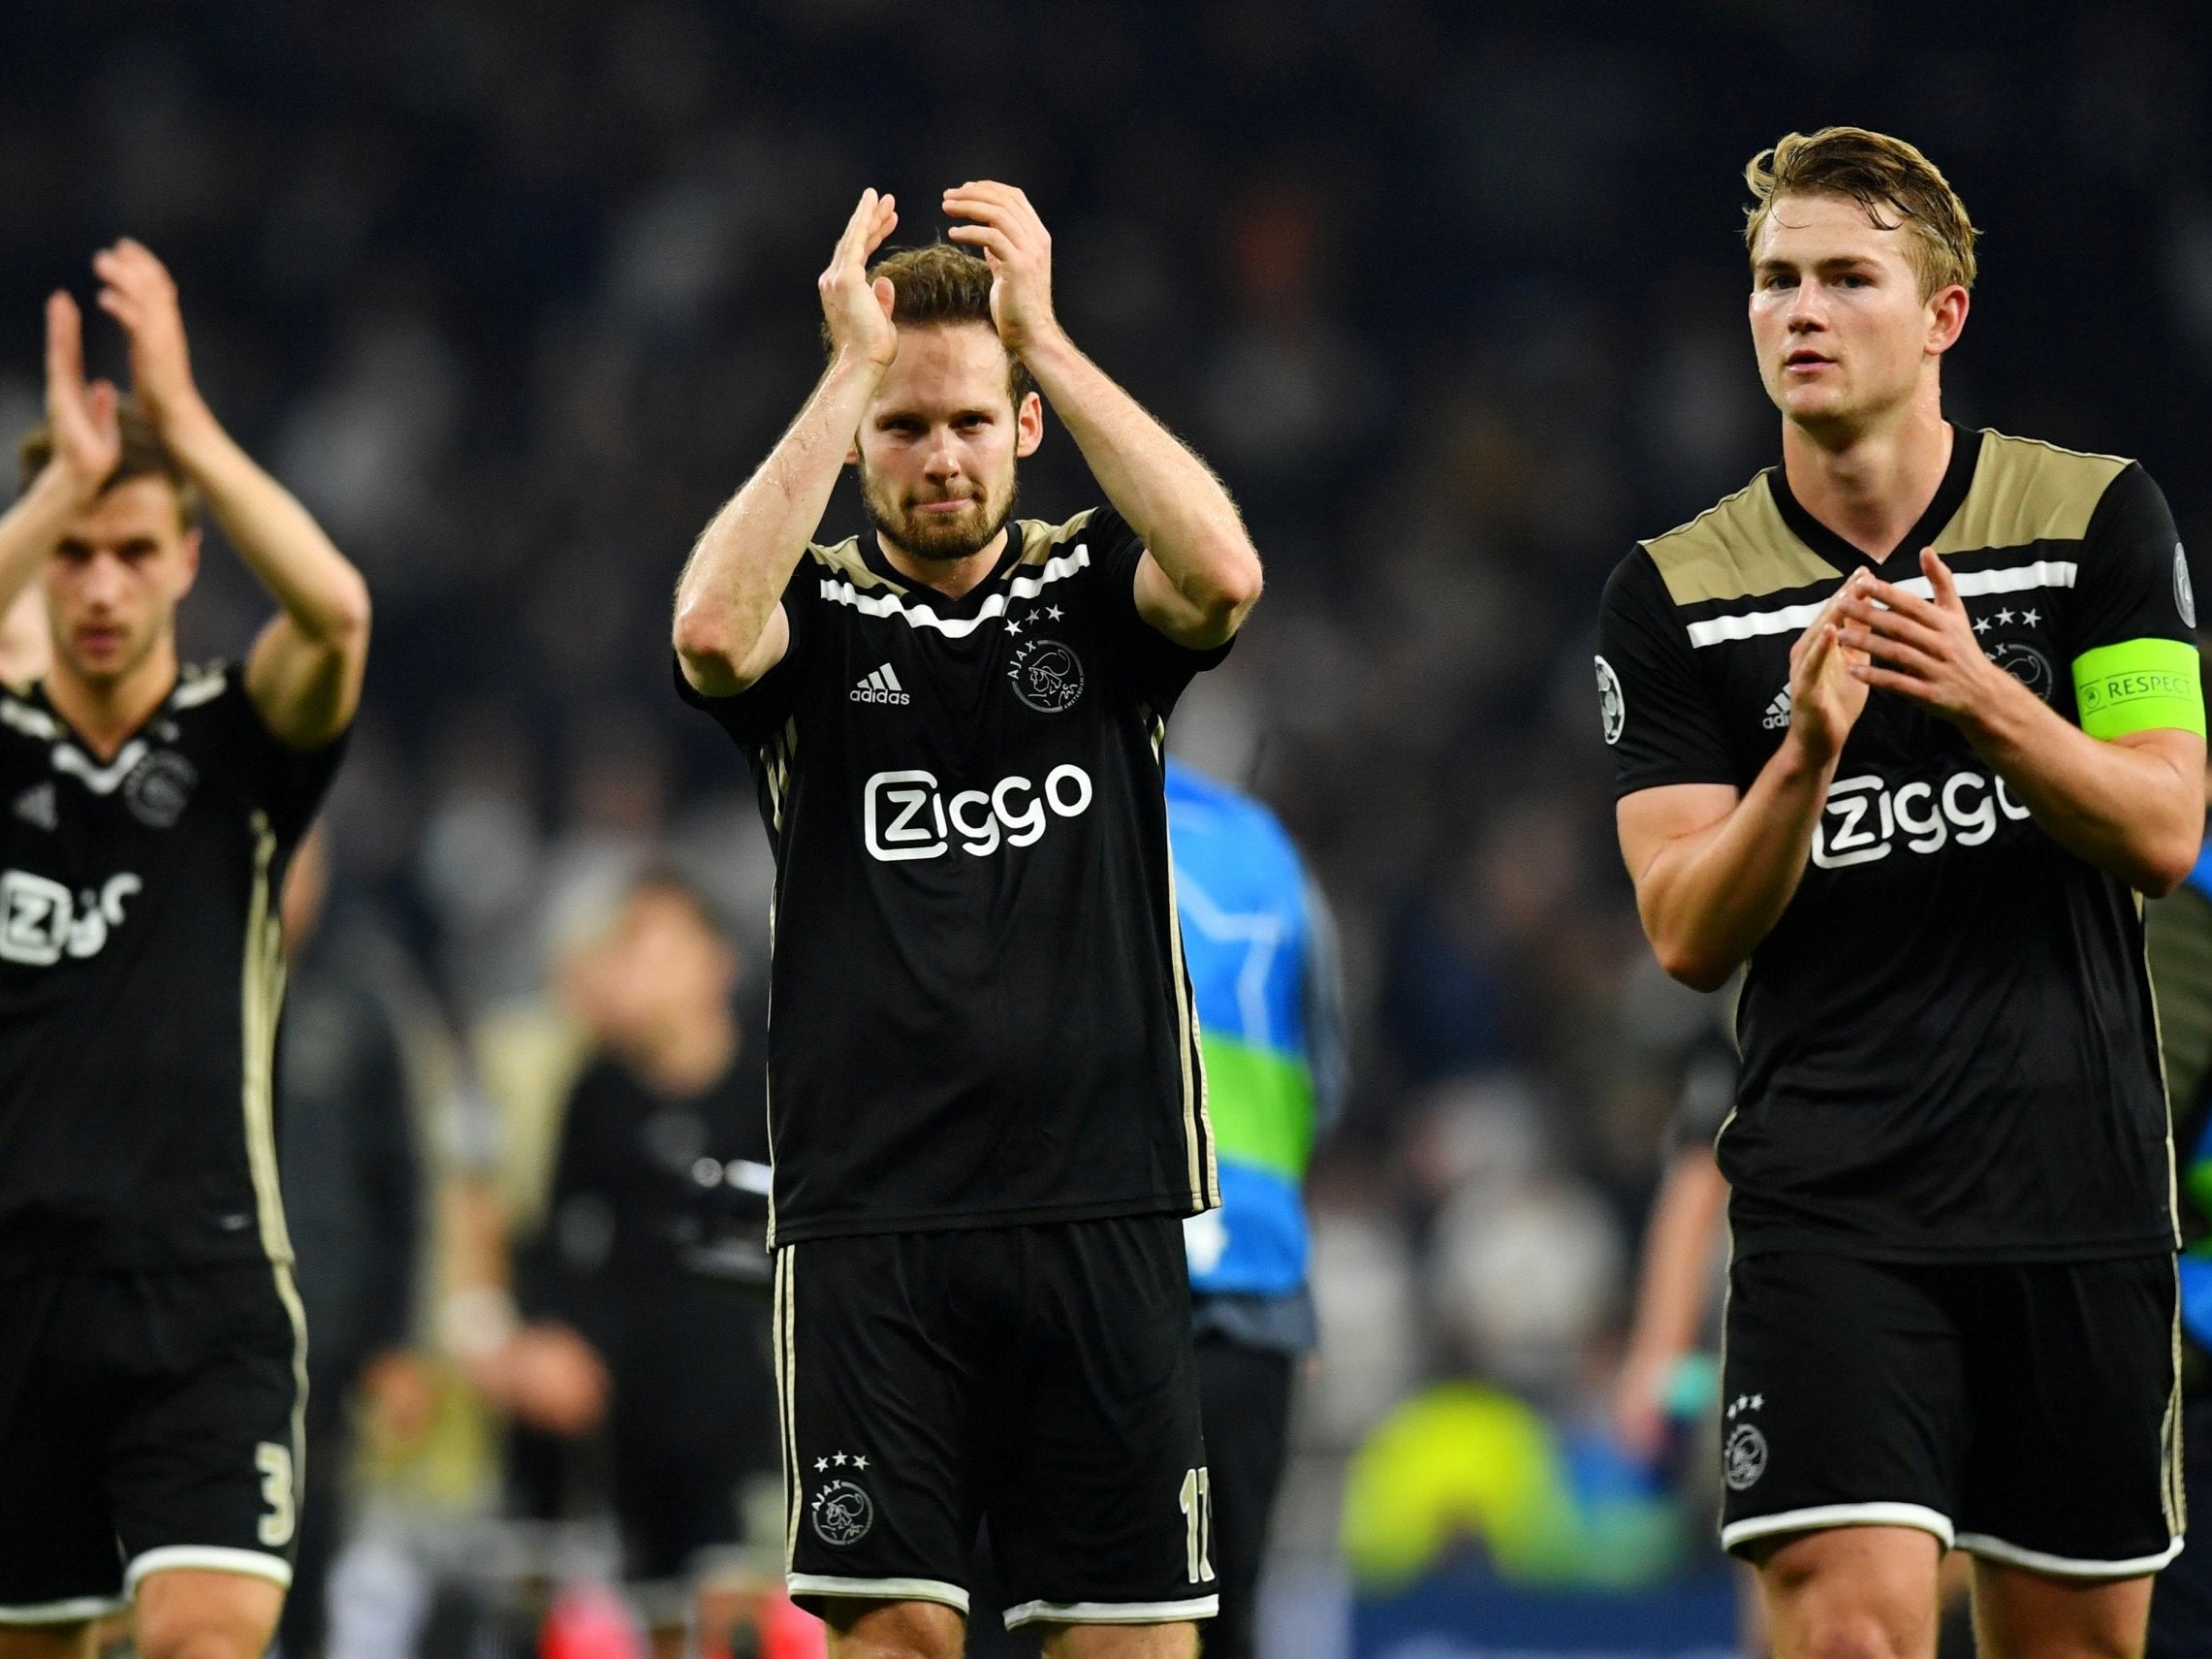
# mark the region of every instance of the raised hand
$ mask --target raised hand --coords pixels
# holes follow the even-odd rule
[[[950,239],[981,249],[994,276],[991,302],[994,320],[1005,348],[1017,356],[1057,329],[1051,287],[1051,239],[1032,206],[1020,188],[993,181],[972,181],[945,191],[942,207],[948,217],[970,222],[955,224],[948,233]]]
[[[53,444],[52,466],[59,467],[86,499],[98,493],[122,460],[115,386],[104,379],[87,384],[84,378],[81,313],[72,297],[59,291],[48,298],[47,308],[47,374],[46,404]]]
[[[868,279],[868,262],[898,223],[895,197],[865,189],[817,284],[834,352],[852,353],[869,362],[887,367],[897,356],[899,341],[893,318],[894,287],[888,278]]]
[[[1800,636],[1790,654],[1791,738],[1803,745],[1812,758],[1824,764],[1839,752],[1866,703],[1869,686],[1856,673],[1866,662],[1865,653],[1851,644],[1841,622],[1851,604],[1875,583],[1864,569],[1852,573]]]
[[[125,239],[94,255],[93,268],[102,284],[96,303],[121,325],[127,335],[134,392],[154,426],[168,436],[179,421],[205,414],[194,383],[175,284],[166,267],[143,244]]]
[[[1947,566],[1932,550],[1923,549],[1920,562],[1933,593],[1932,602],[1886,582],[1870,581],[1843,606],[1845,645],[1862,655],[1850,672],[1864,685],[1890,690],[1957,724],[1969,720],[1994,694],[2006,694],[2018,682],[1991,661],[1981,648]]]

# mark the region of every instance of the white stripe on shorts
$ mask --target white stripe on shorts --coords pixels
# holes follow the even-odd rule
[[[1148,1603],[1062,1602],[1032,1601],[1008,1610],[1003,1616],[1008,1631],[1030,1623],[1043,1622],[1073,1624],[1152,1624],[1188,1621],[1218,1616],[1218,1595],[1211,1595],[1181,1601]]]
[[[1982,1558],[2050,1576],[2088,1579],[2119,1579],[2155,1574],[2176,1558],[2184,1547],[2184,1540],[2175,1536],[2164,1551],[2125,1560],[2091,1560],[2064,1557],[2018,1547],[1988,1535],[1960,1534],[1955,1547]]]
[[[1817,1506],[1742,1519],[1722,1527],[1721,1537],[1723,1548],[1732,1550],[1745,1542],[1780,1534],[1854,1526],[1900,1526],[1933,1533],[1947,1550],[1955,1543],[1951,1519],[1931,1508],[1912,1503],[1879,1501]]]
[[[953,1607],[964,1616],[969,1611],[969,1594],[962,1587],[944,1581],[906,1578],[851,1578],[789,1573],[784,1582],[793,1598],[802,1595],[861,1598],[890,1601],[925,1601]]]

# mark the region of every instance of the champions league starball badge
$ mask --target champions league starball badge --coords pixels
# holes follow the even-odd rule
[[[1603,655],[1595,658],[1599,692],[1604,740],[1608,746],[1616,745],[1623,734],[1626,715],[1625,696],[1618,675]]]

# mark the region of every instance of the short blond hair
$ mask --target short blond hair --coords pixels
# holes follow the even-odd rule
[[[1976,274],[1975,245],[1978,235],[1964,205],[1942,173],[1917,147],[1903,140],[1856,127],[1832,125],[1810,135],[1791,133],[1751,159],[1743,175],[1754,201],[1747,210],[1746,244],[1755,257],[1757,239],[1776,202],[1785,197],[1840,196],[1857,203],[1880,229],[1909,228],[1908,255],[1919,276],[1923,298],[1952,283],[1971,290]]]

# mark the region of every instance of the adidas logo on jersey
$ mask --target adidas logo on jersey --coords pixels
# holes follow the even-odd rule
[[[911,698],[901,686],[891,665],[886,663],[861,681],[848,694],[850,700],[861,703],[906,705]]]
[[[51,832],[57,828],[58,817],[55,785],[48,781],[28,787],[15,799],[14,812],[17,817],[45,831]]]
[[[1788,727],[1791,721],[1791,699],[1788,687],[1785,686],[1769,704],[1762,718],[1762,727],[1771,731]]]

